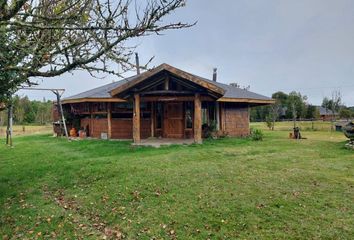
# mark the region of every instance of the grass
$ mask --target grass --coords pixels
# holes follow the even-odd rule
[[[296,124],[301,130],[306,131],[331,131],[331,122],[325,121],[297,121]],[[293,122],[291,121],[285,121],[281,122],[276,122],[275,124],[275,128],[273,129],[280,131],[292,131],[293,127]],[[268,127],[267,127],[265,122],[254,122],[250,125],[256,128],[264,130],[268,130]]]
[[[163,147],[158,149],[143,147],[132,147],[129,142],[89,140],[68,142],[63,139],[52,138],[48,135],[20,136],[14,138],[15,146],[13,150],[0,144],[0,238],[25,239],[96,239],[120,237],[127,239],[310,239],[354,239],[354,152],[344,148],[345,139],[340,132],[302,132],[308,140],[290,140],[286,131],[265,131],[265,141],[257,142],[246,139],[234,139],[208,140],[201,145]]]
[[[13,135],[17,136],[20,135],[25,135],[42,134],[46,133],[48,134],[53,132],[53,128],[52,125],[14,125],[13,128]],[[6,134],[6,126],[0,126],[0,136],[5,136]]]

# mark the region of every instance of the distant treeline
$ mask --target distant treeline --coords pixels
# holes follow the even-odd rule
[[[30,124],[42,125],[47,124],[52,122],[52,101],[44,99],[41,101],[33,100],[29,100],[27,96],[21,97],[17,95],[13,97],[13,120],[14,124],[21,124],[25,125]],[[7,110],[5,110],[0,112],[0,125],[7,125]]]
[[[250,116],[251,121],[275,121],[285,119],[289,120],[295,118],[296,120],[303,119],[320,119],[320,113],[318,107],[307,102],[307,96],[295,91],[289,93],[289,94],[280,91],[275,93],[271,96],[275,100],[275,104],[267,106],[263,106],[252,108]],[[327,110],[325,111],[338,113],[338,117],[343,119],[347,119],[354,118],[354,107],[348,107],[344,106],[341,102],[341,97],[340,92],[334,92],[331,98],[325,97],[321,105],[321,106]]]

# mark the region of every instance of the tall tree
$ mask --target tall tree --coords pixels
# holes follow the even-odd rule
[[[336,116],[340,110],[342,104],[341,99],[341,92],[339,91],[333,91],[331,95],[332,95],[330,100],[328,97],[323,98],[322,106],[326,109],[327,114],[328,113],[330,113],[331,117],[331,129],[333,132],[334,128],[334,123]]]
[[[306,96],[302,96],[301,93],[293,91],[294,92],[289,93],[289,95],[287,99],[287,110],[288,114],[290,113],[294,123],[294,129],[296,126],[296,120],[299,118],[304,116],[306,111],[306,102],[307,98]]]
[[[346,119],[348,122],[354,115],[354,113],[348,108],[341,108],[339,112],[339,115],[341,119]]]
[[[164,22],[165,17],[177,9],[185,6],[185,0],[149,0],[143,1],[121,0],[116,1],[106,0],[24,0],[0,0],[0,99],[6,99],[22,84],[33,85],[33,77],[52,77],[76,70],[85,70],[94,75],[98,72],[119,75],[135,67],[130,58],[136,47],[128,41],[136,38],[152,34],[160,34],[166,30],[184,28],[192,25],[179,22],[173,23]]]

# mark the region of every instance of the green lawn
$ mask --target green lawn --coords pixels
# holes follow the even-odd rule
[[[13,128],[13,135],[17,136],[18,135],[26,135],[41,134],[45,133],[48,134],[53,132],[53,126],[51,125],[14,125]],[[0,126],[0,137],[5,136],[6,134],[6,126]]]
[[[321,132],[302,132],[307,140],[289,140],[287,131],[267,131],[263,142],[256,142],[245,139],[228,139],[205,141],[203,145],[177,146],[165,147],[157,149],[132,147],[129,142],[89,140],[69,142],[46,135],[20,136],[13,138],[16,146],[12,149],[0,144],[0,238],[21,239],[41,238],[46,239],[101,239],[119,237],[127,239],[340,239],[354,239],[354,152],[344,148],[345,139],[341,133]]]
[[[327,121],[297,121],[296,124],[301,130],[305,131],[331,131],[331,122]],[[276,122],[275,125],[274,129],[276,130],[285,131],[292,131],[293,127],[293,122],[285,121],[283,122]],[[266,123],[262,122],[255,122],[250,125],[256,128],[264,130],[268,130]]]

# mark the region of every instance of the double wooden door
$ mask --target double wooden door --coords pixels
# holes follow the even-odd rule
[[[163,137],[168,138],[183,138],[184,136],[184,117],[183,102],[166,102],[164,105],[164,116],[163,133]]]

